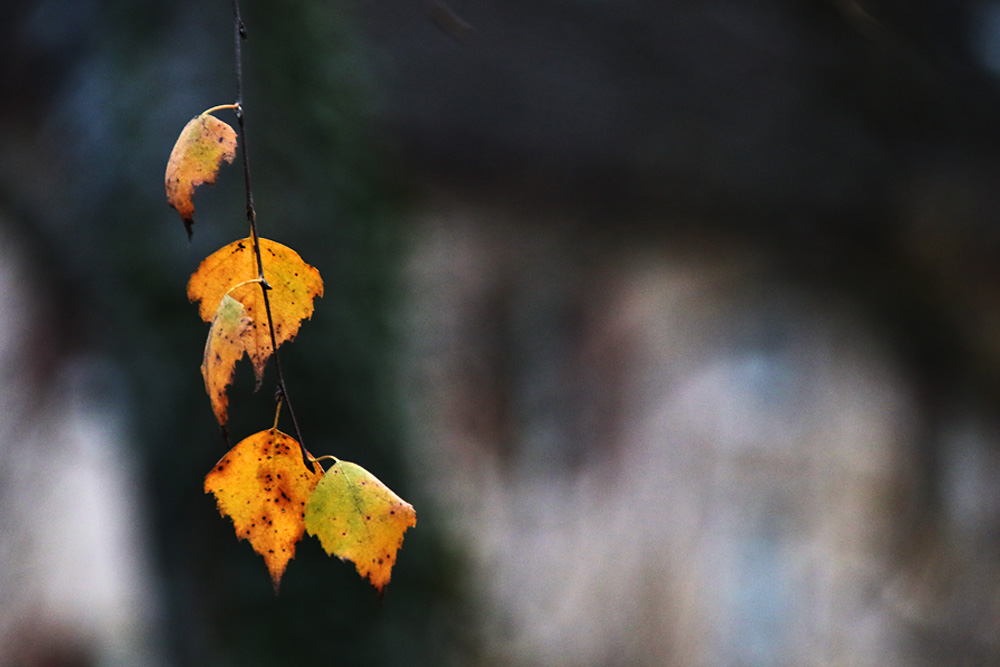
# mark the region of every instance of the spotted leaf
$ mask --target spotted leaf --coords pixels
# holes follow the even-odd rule
[[[229,451],[205,477],[205,493],[214,493],[220,514],[231,517],[238,537],[249,541],[254,550],[264,558],[276,592],[288,562],[294,555],[296,545],[303,535],[306,502],[321,478],[321,470],[315,463],[312,469],[305,466],[299,442],[286,434],[273,429],[249,436]]]
[[[398,550],[402,544],[404,534],[409,527],[416,525],[416,514],[413,507],[397,495],[365,469],[351,462],[337,461],[324,475],[306,504],[305,523],[308,533],[319,538],[325,551],[342,559],[352,561],[360,575],[367,578],[380,594],[388,583]]]

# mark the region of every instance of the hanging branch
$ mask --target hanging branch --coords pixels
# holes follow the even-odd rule
[[[241,155],[246,197],[246,214],[250,229],[271,342],[277,379],[277,400],[285,404],[294,429],[296,438],[302,449],[304,456],[309,457],[295,413],[288,393],[280,359],[270,303],[269,294],[271,287],[264,274],[260,245],[256,222],[256,216],[251,185],[243,103],[243,85],[242,44],[247,38],[247,32],[240,13],[239,0],[233,0],[235,56],[236,74],[236,107],[235,111],[238,123]]]
[[[213,107],[187,122],[172,150],[164,178],[167,202],[178,211],[190,238],[194,209],[192,197],[195,187],[213,183],[222,162],[234,162],[238,146],[241,150],[250,237],[232,242],[206,257],[188,281],[188,299],[198,303],[199,316],[210,325],[201,366],[206,391],[228,447],[228,388],[234,376],[236,362],[246,354],[252,362],[259,386],[268,361],[273,357],[277,376],[276,408],[272,427],[244,438],[224,455],[205,477],[204,491],[214,494],[220,514],[231,517],[239,539],[247,539],[268,566],[275,592],[296,545],[306,532],[317,537],[328,554],[354,562],[356,570],[374,586],[381,600],[406,529],[416,524],[415,509],[359,465],[328,456],[314,458],[303,445],[301,431],[290,402],[277,345],[294,338],[302,321],[312,316],[314,299],[323,295],[323,284],[318,269],[307,264],[293,249],[258,235],[251,185],[242,94],[242,43],[247,37],[237,0],[233,0],[236,66],[236,102]],[[286,406],[294,427],[295,438],[277,430],[281,407]],[[234,109],[239,132],[211,114],[224,109]],[[262,255],[267,253],[273,285],[265,278]],[[326,471],[320,461],[334,461],[332,468]]]

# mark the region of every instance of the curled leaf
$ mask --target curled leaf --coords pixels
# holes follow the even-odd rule
[[[235,157],[236,133],[230,125],[205,112],[189,121],[180,134],[173,148],[166,168],[165,185],[168,203],[178,211],[183,221],[189,238],[192,233],[194,207],[192,198],[196,187],[204,183],[213,184],[222,160],[232,163]]]
[[[228,295],[224,295],[219,305],[212,323],[206,343],[201,370],[214,412],[220,424],[224,425],[227,421],[228,400],[227,389],[233,378],[236,362],[249,350],[255,350],[252,322],[242,304]]]
[[[305,506],[305,525],[309,534],[318,537],[325,551],[342,559],[352,561],[360,575],[367,578],[380,594],[389,580],[405,531],[416,524],[415,509],[362,467],[348,461],[338,461],[322,477]]]
[[[292,437],[274,429],[250,435],[229,451],[205,477],[204,491],[215,495],[220,514],[231,517],[238,538],[248,540],[256,552],[264,557],[276,592],[289,560],[294,557],[295,546],[304,533],[304,513],[307,500],[320,479],[320,470],[317,465],[311,470],[304,465],[300,445]]]

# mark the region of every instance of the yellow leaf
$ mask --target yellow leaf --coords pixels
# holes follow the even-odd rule
[[[303,536],[306,501],[320,480],[319,468],[315,464],[312,471],[304,465],[300,444],[291,437],[275,429],[256,433],[243,440],[226,454],[205,477],[204,491],[215,495],[220,513],[231,518],[239,538],[248,540],[258,554],[264,557],[276,592],[289,560],[294,556],[296,544]]]
[[[165,173],[165,186],[168,203],[178,211],[184,222],[189,238],[192,232],[194,207],[192,198],[195,188],[204,183],[213,184],[222,160],[233,163],[237,143],[235,130],[226,123],[205,112],[189,121],[180,134],[172,150]]]
[[[258,275],[256,257],[251,239],[247,238],[229,244],[211,255],[203,261],[188,283],[188,297],[193,302],[198,300],[200,316],[207,322],[215,322],[223,297],[228,296],[243,305],[245,317],[249,319],[249,329],[239,338],[252,362],[259,386],[266,363],[273,351],[260,282],[256,282]],[[277,345],[293,339],[299,330],[302,320],[312,316],[314,298],[323,296],[323,284],[318,270],[304,262],[296,252],[281,244],[265,239],[260,239],[261,252],[265,277],[272,288],[268,292]],[[243,356],[238,353],[233,362]]]
[[[242,304],[226,294],[220,303],[210,329],[204,352],[201,370],[214,412],[220,424],[224,425],[227,420],[228,399],[226,389],[232,381],[236,363],[246,351],[255,349],[252,322],[246,315],[246,310]]]
[[[354,563],[359,574],[367,578],[380,594],[389,580],[405,531],[416,524],[416,514],[414,508],[363,468],[351,462],[338,461],[325,473],[305,506],[305,526],[310,535],[318,536],[326,553]]]

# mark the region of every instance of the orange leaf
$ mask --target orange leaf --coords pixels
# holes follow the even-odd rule
[[[215,322],[224,296],[229,296],[242,305],[251,325],[246,333],[232,340],[242,344],[252,361],[259,386],[266,363],[273,352],[260,283],[255,281],[258,276],[255,253],[251,239],[247,238],[223,247],[204,260],[188,282],[188,297],[192,302],[199,301],[199,314],[207,322]],[[314,297],[323,296],[323,284],[319,272],[313,267],[305,263],[295,251],[281,244],[265,239],[260,239],[261,251],[265,277],[270,285],[269,296],[276,341],[279,346],[295,337],[303,319],[312,317]],[[234,351],[233,363],[243,355]],[[212,332],[205,353],[212,342]]]
[[[320,468],[314,464],[312,471],[304,465],[300,445],[292,437],[274,429],[250,435],[228,452],[206,476],[204,488],[215,495],[220,514],[231,517],[239,539],[248,539],[254,550],[264,558],[276,592],[289,560],[294,557],[296,544],[304,533],[304,514],[306,502],[320,479]]]
[[[165,186],[168,203],[182,216],[189,239],[192,233],[194,207],[192,199],[195,187],[204,183],[213,184],[222,160],[232,163],[235,157],[236,133],[228,124],[205,112],[189,121],[180,134],[168,160],[165,176]]]
[[[348,461],[337,461],[320,480],[306,505],[304,520],[309,534],[317,536],[327,554],[352,561],[360,575],[367,578],[380,594],[389,580],[405,531],[416,524],[415,509],[362,467]]]
[[[226,389],[232,381],[236,363],[246,351],[255,349],[252,324],[243,305],[226,294],[220,303],[210,329],[204,352],[201,370],[214,412],[220,424],[225,424],[227,420],[228,399]]]

